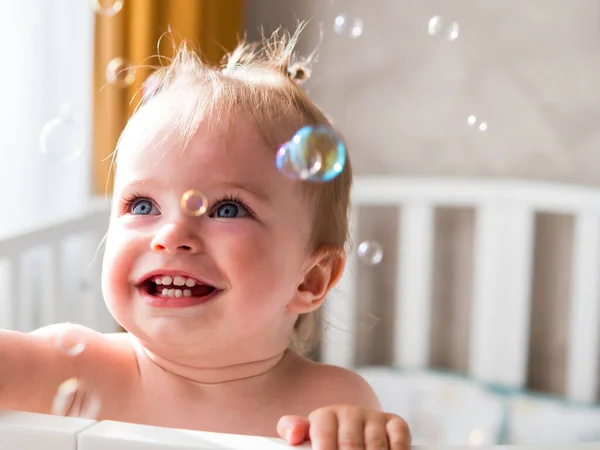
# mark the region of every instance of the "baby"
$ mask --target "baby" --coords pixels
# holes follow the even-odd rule
[[[351,169],[349,159],[339,176],[325,183],[295,181],[282,174],[275,165],[275,150],[305,125],[332,125],[297,85],[310,73],[292,54],[299,32],[292,36],[277,32],[261,46],[241,43],[219,70],[206,65],[184,45],[170,65],[153,74],[142,102],[122,133],[117,146],[113,206],[106,240],[102,284],[106,306],[126,333],[102,334],[81,326],[63,324],[46,327],[29,334],[0,330],[0,408],[50,413],[59,384],[74,377],[81,383],[65,414],[80,415],[94,398],[102,401],[95,419],[227,433],[280,436],[293,445],[310,439],[314,449],[408,449],[411,434],[400,417],[382,412],[372,388],[355,372],[316,363],[302,356],[315,336],[318,323],[317,313],[344,270]],[[191,212],[181,207],[182,194],[192,189],[206,204]],[[57,338],[85,345],[85,350],[76,356],[60,350],[55,343]]]

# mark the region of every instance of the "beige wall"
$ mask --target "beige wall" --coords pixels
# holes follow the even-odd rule
[[[322,25],[323,40],[312,80],[307,84],[310,95],[328,112],[347,137],[356,174],[415,174],[523,178],[600,185],[600,88],[600,4],[595,0],[550,1],[546,0],[433,1],[295,0],[248,0],[248,36],[254,39],[261,24],[267,32],[280,25],[293,29],[297,19],[311,19],[301,46],[306,52],[315,46]],[[561,393],[564,385],[565,342],[569,291],[568,263],[570,256],[572,223],[569,217],[538,217],[533,292],[532,337],[529,385],[534,388]],[[434,331],[431,364],[465,371],[468,315],[473,211],[443,211],[438,214]],[[389,251],[386,260],[363,281],[376,292],[377,301],[364,309],[383,318],[392,298],[394,215],[388,211],[370,211],[361,228],[362,235],[381,240]],[[432,39],[427,32],[428,19],[437,14],[458,21],[461,35],[454,42]],[[362,19],[365,31],[357,40],[333,34],[333,18],[341,13]],[[362,337],[367,347],[368,343],[389,341],[389,325],[383,319]],[[375,352],[361,351],[361,361],[367,363],[388,361],[390,349],[380,348]],[[472,113],[488,123],[487,131],[481,132],[469,127],[466,119]]]

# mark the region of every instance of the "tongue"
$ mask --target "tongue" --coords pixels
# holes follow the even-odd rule
[[[195,285],[194,287],[188,288],[191,292],[193,297],[202,297],[210,294],[216,289],[212,286],[206,285]]]

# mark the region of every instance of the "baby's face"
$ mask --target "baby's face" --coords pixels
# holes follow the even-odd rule
[[[219,354],[223,365],[275,355],[284,349],[296,316],[285,307],[297,294],[297,289],[310,260],[307,250],[311,227],[311,209],[303,199],[298,185],[278,172],[274,163],[275,151],[267,147],[249,120],[241,115],[235,118],[228,135],[225,127],[202,125],[185,151],[173,138],[161,146],[122,148],[118,157],[112,216],[107,240],[103,271],[103,291],[108,308],[120,324],[139,339],[151,352],[183,362]],[[189,214],[181,207],[182,194],[191,189],[202,192],[208,200],[206,214],[197,217]]]

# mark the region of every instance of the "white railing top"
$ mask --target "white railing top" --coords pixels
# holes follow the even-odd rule
[[[108,229],[108,216],[110,208],[109,200],[105,198],[92,198],[80,211],[34,224],[27,224],[16,229],[3,231],[0,235],[0,255],[14,255],[38,245],[44,245],[84,231],[104,228]]]
[[[416,201],[430,203],[437,206],[469,207],[498,202],[517,203],[539,211],[570,214],[577,213],[581,211],[600,210],[600,188],[562,183],[553,183],[504,179],[488,179],[443,177],[397,176],[377,175],[379,176],[357,176],[353,185],[352,199],[355,204],[384,205],[393,205]]]
[[[104,421],[97,422],[87,419],[54,416],[12,411],[0,410],[0,448],[36,449],[49,448],[56,450],[100,450],[111,449],[144,450],[151,448],[175,450],[193,449],[202,450],[281,450],[293,448],[307,450],[311,448],[309,442],[292,448],[281,439],[216,433],[158,427],[120,422]],[[549,445],[480,446],[481,449],[508,450],[591,450],[600,448],[600,443],[582,443],[578,444]],[[413,445],[411,450],[473,450],[474,446],[425,446]]]

